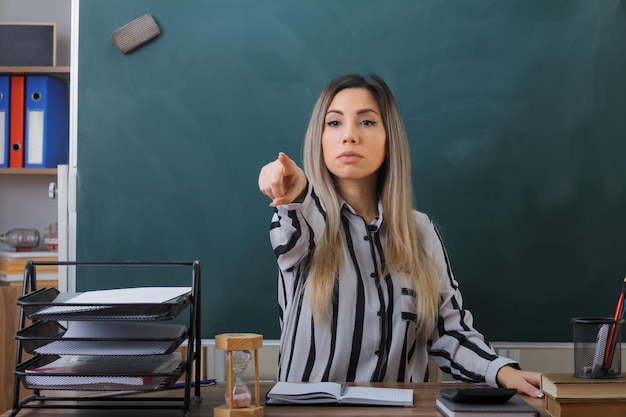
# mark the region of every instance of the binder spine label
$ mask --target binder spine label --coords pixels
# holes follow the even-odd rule
[[[0,111],[0,166],[5,166],[7,161],[7,139],[6,141],[7,133],[7,124],[6,120],[7,116],[5,111]]]
[[[32,165],[43,164],[44,136],[44,110],[29,110],[27,114],[27,122],[29,127],[28,131],[28,135],[26,139],[27,151],[26,150],[27,159],[27,163]]]

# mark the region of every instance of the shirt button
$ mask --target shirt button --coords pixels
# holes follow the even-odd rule
[[[371,240],[370,239],[370,237],[368,236],[364,236],[364,240],[367,241]]]
[[[382,316],[382,312],[380,309],[377,313],[377,314],[379,317]]]
[[[377,277],[376,276],[376,273],[374,272],[369,275],[373,278]]]
[[[380,355],[380,351],[378,350],[374,352],[376,356],[379,356]]]

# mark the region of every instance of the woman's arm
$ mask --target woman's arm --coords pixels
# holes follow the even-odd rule
[[[454,378],[470,382],[486,382],[492,386],[500,385],[517,388],[522,392],[529,393],[538,390],[532,386],[538,376],[534,373],[520,371],[514,368],[516,364],[510,359],[498,356],[483,335],[474,328],[473,317],[470,311],[464,308],[462,296],[452,272],[450,264],[441,238],[434,225],[425,226],[423,218],[421,218],[422,230],[431,231],[423,233],[426,247],[440,272],[441,284],[440,297],[440,307],[438,325],[432,340],[430,354],[442,369],[452,374]]]

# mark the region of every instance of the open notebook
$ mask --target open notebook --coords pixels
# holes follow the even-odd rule
[[[352,386],[331,382],[302,383],[285,382],[277,382],[267,395],[266,405],[279,404],[340,404],[363,405],[400,406],[413,406],[413,390],[409,389]]]

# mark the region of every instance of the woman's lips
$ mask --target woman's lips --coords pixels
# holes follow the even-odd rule
[[[362,159],[362,155],[352,151],[347,151],[342,153],[336,158],[345,163],[347,163],[356,162]]]

